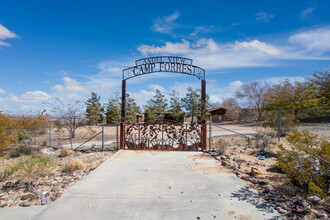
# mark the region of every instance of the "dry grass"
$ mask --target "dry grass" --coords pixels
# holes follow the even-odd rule
[[[41,176],[45,175],[57,167],[57,164],[51,157],[47,156],[24,156],[17,161],[13,163],[7,165],[4,170],[1,174],[1,179],[4,180],[11,178],[22,180],[26,182],[28,182],[32,181]]]
[[[66,164],[64,167],[63,172],[67,173],[72,172],[74,171],[83,169],[85,166],[85,164],[83,162],[79,160],[74,158],[70,158],[70,159]]]
[[[218,155],[222,155],[225,154],[229,146],[229,143],[227,141],[220,139],[222,140],[219,140],[213,144],[212,143],[212,147],[214,147],[215,148]]]
[[[59,155],[59,157],[64,157],[74,154],[74,151],[69,149],[62,149]]]

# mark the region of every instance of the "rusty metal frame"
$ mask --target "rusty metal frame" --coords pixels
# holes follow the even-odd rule
[[[205,70],[199,67],[192,64],[193,60],[188,58],[167,56],[160,56],[156,57],[151,57],[140,59],[135,61],[136,65],[132,67],[123,70],[122,91],[121,123],[120,124],[120,149],[125,149],[125,142],[128,142],[128,149],[135,149],[139,147],[142,148],[142,144],[138,145],[134,142],[129,142],[126,135],[131,135],[129,132],[137,125],[128,125],[127,129],[125,128],[126,114],[126,80],[138,76],[158,72],[172,72],[181,74],[185,74],[197,77],[201,82],[201,121],[200,132],[198,132],[200,136],[200,143],[196,143],[193,148],[194,150],[198,150],[197,145],[203,150],[206,151],[206,135],[207,131],[206,122],[206,108],[205,104],[206,96],[206,91]],[[192,148],[187,145],[187,142],[185,143],[178,141],[180,147],[176,148],[168,144],[160,143],[153,145],[152,149],[161,146],[160,149],[185,150],[191,150]],[[169,123],[163,121],[165,125],[161,125],[161,130],[158,132],[161,132],[162,136],[164,135],[164,131],[169,133],[168,129]],[[147,139],[147,142],[141,142],[141,133],[139,135],[139,143],[144,143],[143,148],[150,149],[150,139]],[[134,71],[140,67],[143,68],[143,64],[145,68],[145,72],[142,68],[138,74]],[[170,71],[166,68],[162,69],[162,66],[170,65]],[[161,68],[157,69],[152,68],[157,64]],[[188,129],[186,126],[186,136],[188,136]],[[177,65],[173,72],[173,65]],[[165,131],[163,126],[167,126]],[[164,143],[164,139],[163,137],[161,139]],[[141,132],[139,127],[138,132]],[[180,66],[180,72],[178,70]],[[147,123],[146,126],[150,126]],[[151,128],[151,132],[153,132]],[[177,62],[170,62],[175,61]]]

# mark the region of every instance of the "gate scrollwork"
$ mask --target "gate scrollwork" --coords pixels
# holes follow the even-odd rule
[[[127,124],[125,131],[125,145],[128,149],[145,150],[187,150],[185,151],[194,150],[198,151],[201,146],[201,129],[200,125],[191,123],[192,124],[183,124],[175,121],[165,120],[157,120],[144,123]]]

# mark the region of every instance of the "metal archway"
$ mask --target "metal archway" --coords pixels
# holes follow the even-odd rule
[[[201,144],[201,149],[206,151],[206,135],[207,131],[206,124],[206,109],[205,105],[206,95],[206,91],[205,70],[197,66],[193,65],[193,60],[188,58],[181,57],[167,56],[159,56],[157,57],[151,57],[140,59],[135,61],[135,66],[128,68],[123,70],[122,91],[121,119],[120,130],[120,149],[125,149],[125,132],[126,110],[126,80],[135,77],[148,74],[159,72],[170,72],[189,75],[197,77],[201,82],[201,130],[200,134]]]

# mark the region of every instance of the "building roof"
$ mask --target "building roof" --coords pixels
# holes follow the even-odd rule
[[[228,110],[222,107],[218,107],[216,108],[210,109],[209,112],[211,113],[219,110],[223,110],[227,111]]]

